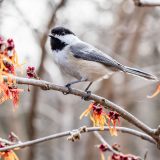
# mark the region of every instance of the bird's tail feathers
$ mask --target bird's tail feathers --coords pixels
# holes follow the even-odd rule
[[[124,67],[124,71],[133,75],[134,75],[145,78],[145,79],[158,81],[158,78],[155,76],[151,74],[150,74],[138,69],[125,66]]]

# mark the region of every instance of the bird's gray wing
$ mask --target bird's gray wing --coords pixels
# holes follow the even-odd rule
[[[92,46],[86,43],[77,43],[75,44],[74,44],[70,46],[70,50],[73,54],[74,57],[85,60],[90,61],[95,61],[100,63],[106,66],[112,68],[110,69],[117,71],[115,70],[119,70],[124,71],[124,67],[123,65],[119,63],[111,57]]]

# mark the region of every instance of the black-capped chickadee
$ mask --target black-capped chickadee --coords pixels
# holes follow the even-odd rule
[[[77,80],[69,83],[65,86],[69,88],[72,84],[73,84],[84,81],[89,81],[90,83],[86,89],[85,91],[87,91],[91,84],[96,80],[103,77],[108,78],[114,73],[120,71],[141,77],[142,77],[149,80],[158,80],[157,76],[152,75],[141,70],[125,66],[115,60],[108,55],[99,50],[91,45],[81,40],[71,31],[70,30],[63,27],[56,27],[51,30],[50,39],[51,48],[54,54],[55,60],[56,62],[62,70],[63,71],[76,78]]]

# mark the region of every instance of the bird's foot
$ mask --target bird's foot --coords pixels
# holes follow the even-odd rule
[[[70,94],[70,93],[72,89],[71,88],[71,84],[69,83],[64,86],[69,90],[66,92],[61,92],[65,95]]]
[[[43,90],[49,90],[50,88],[49,84],[46,84],[40,88]]]
[[[82,99],[86,101],[90,100],[91,92],[92,91],[89,91],[85,90],[86,94],[87,95],[82,96]]]

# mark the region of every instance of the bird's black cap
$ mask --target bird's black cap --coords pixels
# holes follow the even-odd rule
[[[48,35],[51,37],[53,35],[62,35],[60,36],[72,34],[75,35],[73,32],[66,28],[62,27],[56,27],[51,30],[51,35]]]

